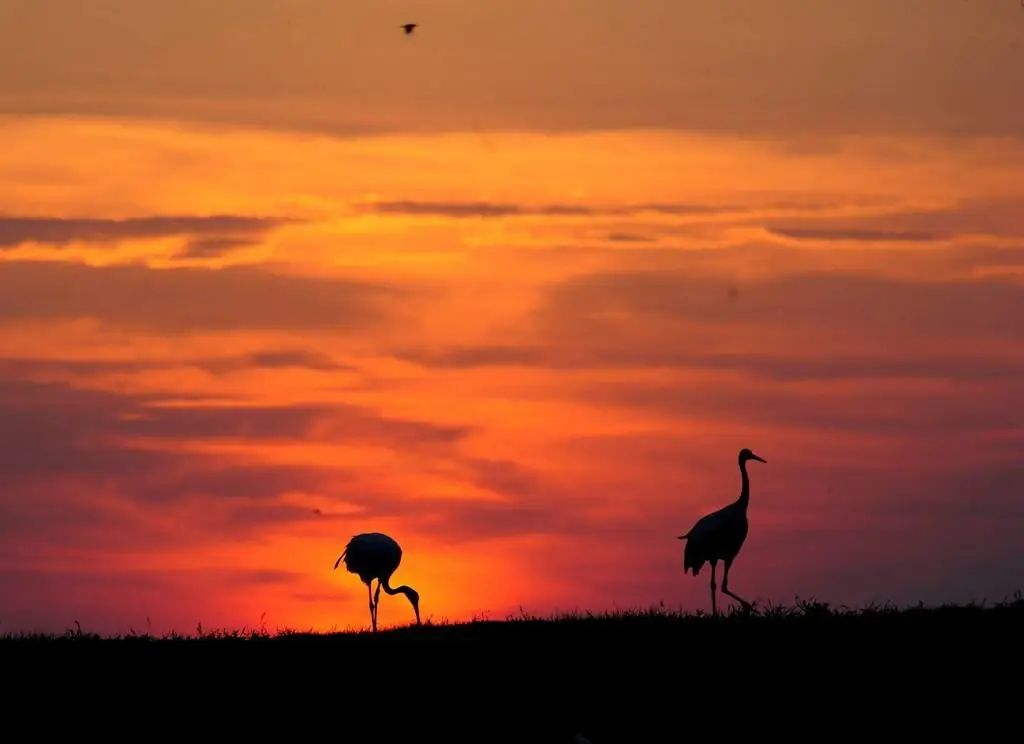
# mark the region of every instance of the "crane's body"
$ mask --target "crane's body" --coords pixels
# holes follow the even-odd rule
[[[733,560],[745,541],[749,527],[745,505],[735,502],[700,519],[686,536],[687,544],[684,553],[684,571],[691,571],[694,576],[698,575],[705,562]]]
[[[398,543],[390,536],[380,533],[366,533],[355,536],[350,540],[341,556],[335,564],[335,570],[341,561],[345,562],[346,569],[351,573],[357,574],[363,582],[368,584],[373,580],[391,576],[401,563],[402,551]]]
[[[701,518],[688,533],[678,538],[687,542],[684,552],[684,572],[691,572],[695,577],[699,574],[705,562],[711,563],[711,578],[710,582],[713,614],[717,614],[715,575],[718,561],[724,561],[725,573],[722,589],[724,593],[740,602],[747,608],[751,604],[729,590],[728,581],[730,568],[746,539],[749,527],[747,512],[749,501],[749,478],[745,467],[748,460],[767,462],[747,449],[740,451],[738,460],[742,479],[741,493],[738,499],[727,506]]]
[[[419,604],[419,594],[409,586],[391,588],[389,579],[401,564],[402,550],[398,543],[390,536],[380,533],[362,533],[350,539],[343,552],[334,565],[335,570],[343,560],[347,570],[357,575],[368,588],[372,630],[377,631],[377,610],[381,588],[389,595],[404,594],[413,606],[418,624],[420,623]],[[377,579],[377,590],[373,592],[372,583]]]

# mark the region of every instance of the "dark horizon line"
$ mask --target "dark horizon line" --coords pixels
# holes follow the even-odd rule
[[[1001,600],[992,602],[987,599],[959,602],[930,604],[923,601],[903,605],[893,602],[870,602],[860,607],[837,605],[812,598],[804,599],[797,597],[792,605],[755,602],[753,611],[737,606],[716,617],[703,610],[671,609],[661,603],[647,607],[620,608],[595,612],[581,609],[537,615],[522,611],[517,615],[510,614],[498,620],[488,618],[485,613],[468,620],[450,621],[444,618],[436,621],[429,615],[422,625],[400,624],[383,628],[379,633],[455,633],[480,627],[503,628],[550,626],[572,623],[594,625],[619,623],[698,624],[739,626],[763,623],[891,618],[904,618],[909,616],[972,615],[1006,612],[1024,612],[1024,592],[1018,590]],[[258,627],[214,628],[204,629],[200,621],[193,633],[180,633],[173,629],[160,635],[135,632],[132,627],[128,633],[108,634],[87,631],[76,621],[64,632],[11,631],[0,635],[0,642],[97,641],[129,641],[161,642],[214,640],[239,641],[298,639],[330,639],[375,637],[368,627],[321,631],[284,627],[269,631],[264,623]]]

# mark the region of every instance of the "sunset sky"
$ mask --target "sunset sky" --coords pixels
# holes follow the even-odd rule
[[[1024,585],[1024,11],[1017,0],[781,0],[735,3],[682,0],[0,0],[0,632],[83,628],[111,632],[253,626],[342,629],[367,625],[365,586],[332,565],[351,534],[383,530],[406,550],[395,580],[420,590],[424,619],[502,618],[509,613],[658,606],[708,610],[707,575],[683,577],[681,532],[738,495],[737,451],[748,446],[769,462],[752,464],[751,534],[730,576],[733,591],[766,603],[813,597],[835,603],[1000,600]],[[382,625],[410,622],[412,610],[402,598],[381,601]],[[407,38],[397,26],[412,20],[422,25]]]

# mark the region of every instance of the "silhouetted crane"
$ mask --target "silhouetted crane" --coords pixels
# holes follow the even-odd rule
[[[693,576],[697,576],[706,561],[711,563],[711,577],[710,584],[713,614],[717,614],[715,574],[718,560],[724,561],[725,572],[722,588],[723,593],[735,599],[748,608],[751,604],[729,590],[728,581],[730,568],[746,538],[748,530],[747,509],[749,501],[749,479],[746,469],[747,460],[766,461],[748,449],[742,449],[739,454],[738,461],[742,479],[741,493],[737,501],[700,519],[688,533],[677,538],[688,541],[684,553],[684,573],[692,569]]]
[[[335,563],[334,570],[344,559],[346,568],[349,572],[357,574],[368,587],[369,606],[373,631],[377,631],[377,610],[381,588],[389,595],[404,594],[411,603],[416,615],[417,624],[420,624],[419,603],[419,594],[409,586],[391,587],[389,582],[391,576],[400,565],[402,554],[401,546],[392,538],[382,533],[363,533],[351,538],[342,554]],[[373,593],[372,582],[377,579],[377,590]]]
[[[417,28],[419,24],[415,23],[408,23],[400,26],[404,31],[406,35],[410,35]]]

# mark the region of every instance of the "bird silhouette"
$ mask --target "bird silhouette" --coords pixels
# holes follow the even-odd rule
[[[417,28],[419,24],[415,23],[407,23],[400,26],[404,31],[406,35],[410,35]]]
[[[684,553],[684,573],[691,570],[694,576],[698,575],[705,561],[711,563],[710,587],[713,614],[717,615],[715,569],[719,560],[724,561],[724,576],[722,592],[749,608],[751,604],[728,589],[729,571],[746,538],[748,531],[747,509],[749,501],[749,479],[746,468],[747,461],[755,460],[763,463],[767,462],[747,448],[739,452],[738,461],[742,479],[741,494],[735,502],[700,519],[687,534],[679,536],[678,539],[687,541]]]
[[[377,610],[381,588],[389,595],[404,594],[410,602],[415,612],[417,624],[420,624],[419,595],[413,588],[404,585],[393,589],[390,585],[390,577],[401,563],[402,551],[398,543],[388,535],[377,533],[364,533],[352,537],[343,552],[334,565],[335,570],[344,559],[346,569],[351,573],[357,574],[368,587],[369,602],[372,630],[377,632]],[[376,593],[372,588],[372,581],[377,580]]]

